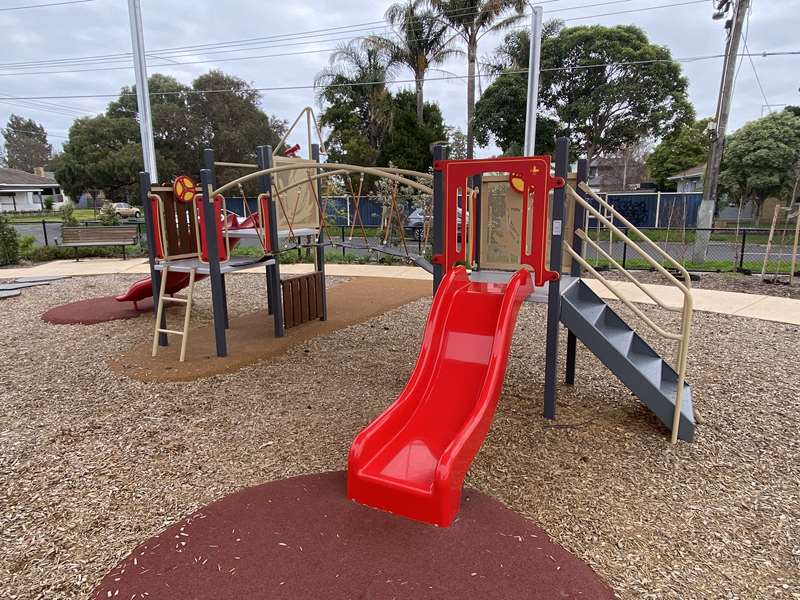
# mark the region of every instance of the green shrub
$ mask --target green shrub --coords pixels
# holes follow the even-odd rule
[[[18,242],[19,252],[20,256],[23,258],[33,249],[36,244],[36,238],[31,235],[27,235],[21,237]]]
[[[6,216],[0,214],[0,265],[7,265],[16,264],[19,259],[19,245],[17,233],[14,227]]]
[[[47,211],[53,211],[54,201],[53,197],[48,195],[44,197],[43,202],[44,209]]]
[[[115,211],[112,204],[110,202],[106,201],[99,212],[98,218],[101,224],[105,226],[111,226],[118,225],[120,221],[119,217]]]
[[[75,208],[74,203],[68,200],[64,204],[62,210],[62,226],[73,226],[78,225],[78,221],[74,214]]]

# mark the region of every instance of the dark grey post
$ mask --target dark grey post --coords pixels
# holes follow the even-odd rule
[[[279,248],[277,214],[275,200],[272,194],[272,175],[263,175],[258,178],[258,187],[260,192],[268,194],[269,198],[268,207],[270,230],[270,237],[273,247],[272,257],[275,263],[267,265],[266,270],[268,305],[268,311],[273,315],[274,325],[274,334],[276,338],[284,336],[284,327],[280,277],[279,259],[280,257]],[[271,146],[257,146],[256,153],[259,170],[273,168],[273,156]]]
[[[42,218],[42,224],[44,240],[44,245],[48,247],[48,237],[47,233],[46,220]]]
[[[573,385],[575,380],[575,376],[577,345],[577,340],[575,335],[572,331],[568,331],[566,356],[565,383],[568,385]],[[577,234],[577,230],[583,227],[585,212],[584,208],[580,204],[575,203],[572,232],[572,248],[580,256],[582,252],[583,241]],[[577,173],[576,190],[581,197],[585,198],[586,194],[578,187],[580,183],[588,181],[588,163],[587,159],[579,159],[577,166]],[[573,277],[580,277],[582,267],[578,261],[573,259],[571,262],[570,275]]]
[[[320,216],[320,230],[317,240],[315,262],[316,270],[322,272],[322,302],[323,308],[320,320],[327,321],[327,294],[325,282],[325,229],[323,226],[326,216],[322,211],[323,202],[322,197],[322,178],[316,179],[316,195],[319,202]],[[311,159],[318,163],[320,162],[320,149],[318,144],[312,144],[311,149]],[[317,174],[321,173],[321,169],[316,169]]]
[[[213,209],[213,200],[209,194],[212,183],[212,172],[207,169],[201,169],[201,183],[204,211],[204,220],[206,232],[206,245],[212,296],[213,316],[217,356],[222,357],[227,356],[226,332],[223,281],[220,270],[219,253],[216,231],[218,226]]]
[[[213,149],[208,148],[203,150],[203,160],[205,169],[211,172],[210,179],[212,185],[216,185],[215,160],[215,154]],[[225,278],[225,274],[221,274],[222,282],[222,292],[224,312],[224,322],[226,330],[230,327]]]
[[[555,419],[556,401],[556,376],[558,349],[558,341],[561,301],[560,289],[560,279],[548,283],[548,302],[546,344],[545,380],[544,401],[544,417],[550,419]],[[549,270],[561,273],[562,267],[562,255],[563,223],[566,191],[563,187],[553,191],[551,230],[550,257]],[[556,146],[555,161],[555,176],[564,178],[566,186],[568,163],[568,138],[558,138]]]
[[[145,219],[145,224],[147,235],[147,240],[148,258],[150,271],[153,303],[153,310],[155,316],[158,307],[162,273],[155,269],[155,243],[156,237],[154,233],[154,221],[149,200],[149,195],[151,184],[149,173],[142,171],[138,175],[139,183],[139,191]],[[167,334],[159,333],[159,346],[168,346]],[[162,311],[162,318],[158,328],[166,329],[166,311]]]
[[[432,253],[434,259],[433,266],[433,293],[435,294],[444,275],[444,265],[435,261],[435,256],[443,254],[444,248],[444,175],[443,171],[434,169],[433,180],[433,196],[432,200],[433,226]],[[441,144],[436,144],[433,148],[433,157],[434,167],[437,161],[446,160],[447,156],[447,147]]]

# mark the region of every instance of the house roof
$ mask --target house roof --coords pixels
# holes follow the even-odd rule
[[[706,167],[706,163],[702,163],[702,164],[691,167],[672,176],[667,178],[669,180],[678,180],[685,179],[698,178],[702,177],[705,173]]]
[[[18,186],[51,187],[59,185],[54,178],[42,177],[18,169],[0,168],[0,186]]]

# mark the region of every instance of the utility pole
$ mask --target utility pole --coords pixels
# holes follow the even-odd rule
[[[129,17],[131,33],[138,111],[138,116],[145,171],[149,173],[151,181],[157,184],[159,181],[157,171],[148,83],[145,56],[140,0],[128,0]]]
[[[541,46],[543,15],[543,7],[537,6],[532,8],[531,22],[528,76],[524,156],[530,156],[534,155],[536,130],[538,95],[540,68]]]
[[[713,220],[717,196],[720,167],[724,148],[726,132],[729,114],[738,52],[745,18],[750,6],[750,0],[735,0],[734,13],[732,19],[732,27],[727,40],[715,122],[715,129],[704,179],[703,198],[698,212],[697,225],[698,229],[710,229],[713,225]],[[705,261],[711,231],[696,231],[692,260],[697,264]],[[719,6],[728,4],[720,1]]]

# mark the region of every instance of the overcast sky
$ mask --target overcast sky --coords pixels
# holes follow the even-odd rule
[[[214,48],[227,53],[175,52],[170,61],[152,59],[148,71],[169,74],[186,83],[212,68],[219,68],[262,88],[312,85],[316,73],[327,63],[330,49],[339,41],[372,32],[386,33],[379,21],[389,3],[364,0],[289,0],[168,1],[142,0],[145,43],[148,52],[188,45],[233,42],[273,36],[287,36],[280,40],[263,40],[233,53],[230,46]],[[114,56],[132,51],[126,0],[96,0],[21,10],[8,10],[22,5],[41,4],[59,0],[1,0],[0,5],[0,30],[3,34],[0,74],[0,95],[40,99],[0,101],[0,123],[5,124],[11,112],[33,118],[45,126],[55,147],[63,143],[75,115],[101,113],[111,98],[41,99],[45,96],[115,94],[134,79],[130,60]],[[563,18],[567,24],[634,24],[644,29],[651,41],[668,47],[676,59],[718,54],[724,50],[724,22],[712,20],[712,0],[661,9],[652,8],[688,0],[550,0],[543,3],[546,18]],[[730,123],[733,129],[766,113],[765,104],[800,104],[800,55],[777,57],[753,57],[754,68],[745,57],[738,71]],[[747,48],[756,53],[799,50],[797,0],[753,0],[747,32]],[[699,117],[711,115],[715,109],[722,59],[681,63],[690,83],[690,98]],[[439,102],[448,125],[465,127],[466,87],[464,78],[426,82],[426,99]],[[262,108],[269,113],[291,121],[304,106],[316,103],[312,89],[263,91]],[[8,63],[59,60],[112,55],[102,62],[61,64],[51,62],[11,70]],[[464,75],[467,66],[459,58],[441,67],[451,74]],[[489,55],[499,41],[498,35],[483,38],[480,55]],[[314,38],[305,32],[349,26]],[[636,9],[649,10],[604,16],[597,15]],[[412,74],[402,71],[396,77],[407,80]],[[484,156],[494,151],[493,146],[478,153]],[[754,70],[758,73],[764,94],[760,91]],[[446,74],[430,72],[430,78]],[[283,56],[243,59],[278,54]]]

